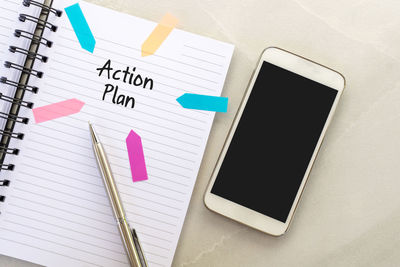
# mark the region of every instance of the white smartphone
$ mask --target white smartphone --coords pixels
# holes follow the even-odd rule
[[[274,236],[280,236],[286,232],[291,221],[310,172],[345,85],[345,79],[341,74],[326,67],[279,48],[272,47],[264,50],[249,84],[214,170],[204,198],[205,203],[208,208],[227,217]]]

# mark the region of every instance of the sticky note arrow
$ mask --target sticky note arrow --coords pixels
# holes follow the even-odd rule
[[[189,109],[193,109],[210,111],[221,112],[227,112],[228,102],[228,98],[226,97],[221,97],[205,95],[195,94],[190,93],[186,93],[176,99],[179,104],[183,107]]]
[[[165,40],[176,25],[178,23],[178,19],[171,15],[172,14],[167,13],[162,19],[142,45],[141,50],[142,57],[151,55],[155,53],[156,51],[161,45]]]
[[[144,156],[143,148],[141,140],[141,137],[132,130],[131,130],[129,134],[126,139],[126,142],[129,159],[131,170],[132,178],[133,182],[143,181],[148,179],[147,171]]]
[[[81,110],[85,103],[81,101],[74,98],[75,99],[71,99],[40,107],[32,109],[33,115],[36,123],[39,123],[55,119],[73,114],[77,113]]]
[[[82,11],[78,2],[75,4],[65,8],[66,13],[74,31],[82,48],[92,53],[93,53],[95,46],[96,41],[91,31]]]

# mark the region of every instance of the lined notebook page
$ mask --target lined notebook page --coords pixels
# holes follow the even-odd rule
[[[15,28],[15,25],[18,20],[18,15],[20,10],[22,6],[22,1],[16,0],[0,0],[0,64],[0,68],[3,75],[3,66],[5,59],[8,55],[9,40]]]
[[[14,24],[18,16],[17,16],[19,8],[22,4],[21,5],[21,1],[15,0],[0,0],[0,11],[1,9],[0,16],[0,58],[1,62],[0,63],[4,63],[4,58],[9,46],[8,40],[13,29]]]
[[[140,48],[142,43],[155,27],[155,23],[85,3],[80,4],[95,36],[97,42],[93,55],[81,49],[65,15],[60,19],[59,31],[48,38],[55,40],[48,63],[40,65],[45,68],[44,78],[37,82],[41,92],[32,99],[37,107],[72,98],[76,98],[86,103],[80,113],[59,119],[38,124],[34,123],[32,117],[30,124],[18,130],[26,132],[26,138],[20,142],[21,154],[16,162],[16,171],[7,194],[6,211],[1,215],[0,234],[0,253],[49,266],[128,266],[127,260],[91,147],[88,125],[89,120],[93,123],[105,147],[130,224],[136,228],[150,266],[170,266],[173,258],[214,116],[212,112],[183,109],[175,99],[186,92],[220,96],[234,47],[228,44],[174,29],[155,55],[142,58]],[[142,137],[146,164],[149,177],[147,181],[132,183],[125,140],[131,128]],[[136,68],[135,73],[154,80],[153,90],[137,87],[99,75],[96,69],[103,66],[109,58],[114,69]],[[102,99],[106,83],[118,85],[118,93],[135,97],[135,108],[114,104],[110,94]],[[24,114],[31,117],[31,111],[23,110]]]

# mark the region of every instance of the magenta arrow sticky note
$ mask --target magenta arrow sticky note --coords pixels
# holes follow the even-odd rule
[[[129,134],[126,139],[126,142],[129,159],[131,170],[132,178],[133,182],[143,181],[148,179],[147,171],[144,156],[143,148],[141,140],[141,137],[132,130],[131,130]]]
[[[32,109],[33,115],[36,123],[39,123],[55,119],[73,114],[77,113],[81,110],[85,103],[81,101],[74,98],[67,100],[48,105]]]

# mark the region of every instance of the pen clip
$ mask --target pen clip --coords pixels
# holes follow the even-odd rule
[[[134,228],[131,228],[131,231],[135,247],[139,257],[140,261],[142,265],[142,267],[148,267],[146,259],[139,241],[138,237]]]

